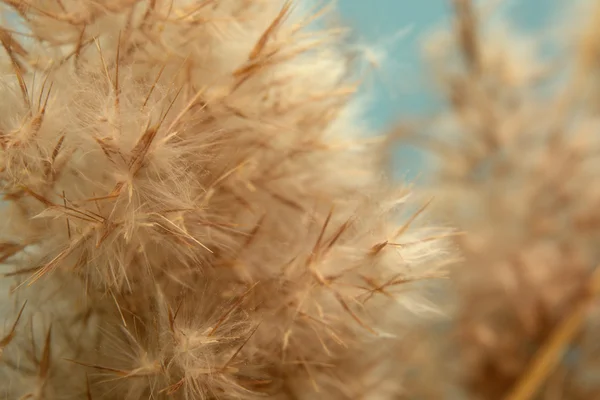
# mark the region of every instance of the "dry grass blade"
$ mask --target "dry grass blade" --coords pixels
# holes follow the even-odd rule
[[[86,372],[86,400],[93,400],[90,383],[89,378],[89,376]]]
[[[283,6],[280,12],[261,36],[250,53],[249,60],[252,61],[260,55],[269,39],[276,31],[285,19],[289,12],[291,8],[292,2],[288,0]]]
[[[105,74],[107,80],[110,86],[114,88],[108,69],[108,67],[103,54],[101,46],[98,40],[99,39],[95,37],[93,40],[94,41],[101,60],[103,70]]]
[[[61,266],[63,261],[68,257],[87,241],[90,237],[90,233],[86,234],[88,235],[84,235],[74,241],[66,248],[60,252],[51,260],[40,268],[27,280],[23,282],[20,286],[26,283],[30,286],[40,279],[45,275],[50,273]]]
[[[1,339],[0,340],[0,356],[1,356],[4,349],[11,343],[15,336],[17,326],[20,320],[25,307],[27,303],[26,300],[23,305],[22,305],[14,322],[8,334],[7,334]]]
[[[120,377],[125,377],[130,376],[131,371],[129,371],[97,365],[90,364],[70,359],[64,359],[65,361],[76,364],[86,367],[98,370],[104,372],[106,372],[114,374]]]
[[[109,292],[116,306],[122,321],[124,327],[127,327],[127,323],[121,307],[117,299],[112,290],[109,290]]]
[[[155,89],[157,84],[161,77],[167,65],[168,64],[164,63],[158,73],[146,96],[141,109],[143,110],[146,106],[151,96]]]
[[[51,334],[52,328],[51,325],[48,329],[44,343],[44,346],[42,352],[42,356],[39,365],[38,378],[41,382],[45,382],[48,378],[50,372],[51,364]]]
[[[334,209],[332,207],[325,220],[320,230],[319,235],[308,258],[306,262],[307,266],[309,266],[316,261],[319,256],[320,249],[323,238],[328,227],[333,214]]]
[[[26,72],[24,67],[18,60],[14,52],[18,52],[20,49],[14,46],[15,42],[11,39],[10,41],[6,40],[6,35],[11,36],[5,32],[0,38],[5,40],[0,40],[0,42],[4,48],[10,59],[21,90],[22,95],[23,99],[29,110],[31,110],[31,105],[28,92],[27,86],[25,82],[24,75]]]
[[[353,218],[350,218],[340,226],[332,236],[330,240],[327,243],[323,252],[322,251],[322,256],[326,256],[328,253],[336,244],[340,239],[345,232],[350,228],[353,222]]]
[[[463,53],[465,55],[467,64],[473,73],[478,74],[481,69],[481,58],[479,46],[476,16],[473,7],[472,0],[453,0],[458,20],[457,30],[458,30],[457,36],[459,37]]]
[[[181,13],[175,20],[178,21],[187,19],[204,8],[214,3],[217,0],[203,0],[205,1],[200,1],[198,5],[193,5],[193,7],[190,7],[191,9]]]
[[[251,331],[247,338],[244,341],[237,349],[234,353],[229,359],[223,366],[221,369],[222,371],[226,371],[231,364],[246,345],[259,328],[261,324],[262,323],[258,323],[255,328]]]
[[[161,390],[159,393],[165,393],[170,396],[176,393],[185,383],[185,378],[181,378],[180,380],[173,384]]]
[[[377,332],[375,331],[361,320],[358,316],[350,307],[340,294],[336,292],[335,295],[338,301],[345,311],[362,327],[368,331],[372,334],[376,336],[378,336]]]
[[[9,259],[11,257],[18,253],[25,248],[23,247],[25,246],[14,243],[8,243],[4,242],[6,243],[0,243],[0,263],[2,263]]]
[[[411,225],[417,218],[420,215],[430,206],[434,199],[433,198],[429,200],[410,217],[402,226],[393,237],[393,239],[395,239],[401,236],[405,233],[407,232]]]
[[[587,292],[582,300],[577,304],[573,308],[567,317],[561,322],[558,325],[544,344],[537,352],[525,374],[519,380],[515,386],[505,398],[505,400],[533,400],[543,384],[559,363],[562,357],[570,344],[581,328],[589,309],[597,299],[600,292],[600,268],[596,267],[587,286]]]
[[[33,197],[37,200],[43,204],[47,206],[55,206],[55,204],[51,201],[43,196],[33,191],[26,187],[22,187],[23,191]]]
[[[239,307],[256,286],[259,282],[256,282],[244,293],[236,300],[233,304],[219,319],[215,325],[207,335],[209,337],[216,333],[218,329],[235,309]]]
[[[10,49],[16,54],[22,57],[27,57],[28,53],[22,45],[18,41],[13,39],[11,33],[16,33],[8,29],[0,28],[0,41],[3,45],[5,49]],[[25,34],[20,33],[24,36]]]

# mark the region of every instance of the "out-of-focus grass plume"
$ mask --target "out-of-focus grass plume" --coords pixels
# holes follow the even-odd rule
[[[436,90],[447,99],[441,112],[428,119],[398,125],[399,136],[421,145],[432,157],[432,175],[425,191],[438,197],[436,212],[466,234],[454,238],[464,260],[453,270],[453,292],[457,302],[451,330],[430,333],[431,358],[445,365],[435,376],[449,388],[459,389],[467,399],[591,399],[600,397],[598,338],[598,293],[600,281],[596,268],[600,262],[600,220],[598,210],[600,202],[599,140],[600,4],[596,1],[580,2],[566,13],[567,20],[545,36],[525,36],[486,1],[476,5],[467,0],[454,0],[454,22],[450,29],[434,33],[424,46]]]

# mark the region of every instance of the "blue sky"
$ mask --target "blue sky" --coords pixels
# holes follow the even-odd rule
[[[451,0],[338,0],[339,7],[345,22],[350,25],[365,42],[377,45],[384,45],[387,53],[386,63],[367,83],[374,96],[368,114],[371,125],[378,129],[406,115],[430,110],[435,107],[435,103],[429,94],[419,49],[423,35],[444,22],[449,16]],[[527,30],[542,29],[561,0],[504,0],[507,5],[510,17],[521,28]],[[396,158],[399,175],[413,179],[422,169],[421,162],[413,151],[406,150],[398,153]]]

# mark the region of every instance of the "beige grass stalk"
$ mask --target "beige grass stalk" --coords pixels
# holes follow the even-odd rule
[[[533,358],[525,373],[506,397],[507,400],[526,400],[535,398],[540,388],[544,385],[545,381],[559,364],[567,349],[581,329],[588,313],[590,307],[598,298],[598,294],[600,291],[600,269],[596,268],[587,289],[588,293],[579,303],[574,306],[571,312],[564,320],[560,322],[544,344]]]

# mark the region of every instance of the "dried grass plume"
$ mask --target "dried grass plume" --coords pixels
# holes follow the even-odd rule
[[[425,309],[427,280],[444,275],[444,266],[453,261],[442,242],[447,230],[425,225],[424,205],[413,200],[407,187],[397,187],[383,177],[381,157],[387,141],[372,136],[353,103],[359,82],[343,46],[344,30],[327,22],[328,8],[301,7],[309,3],[268,0],[112,0],[3,0],[5,20],[0,27],[3,52],[0,85],[0,183],[2,191],[0,253],[4,278],[2,308],[5,328],[0,339],[0,397],[7,399],[250,399],[267,395],[277,399],[388,399],[402,392],[403,382],[396,377],[403,361],[392,352],[412,324],[414,312]]]

